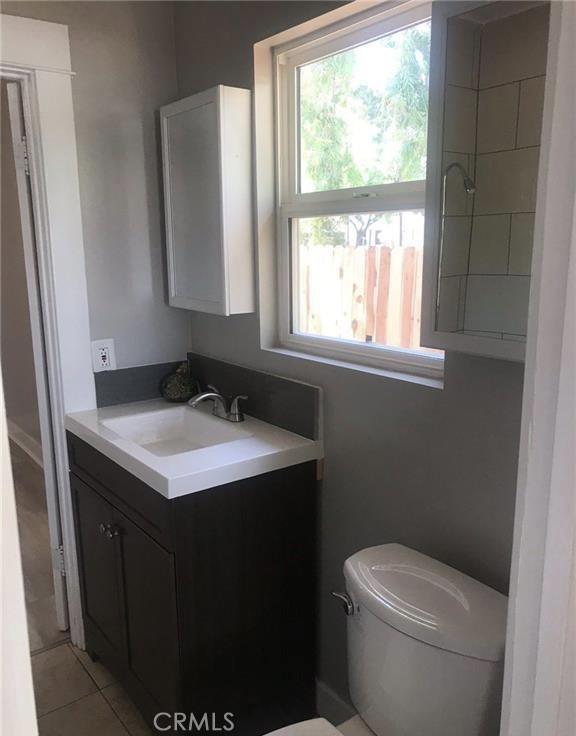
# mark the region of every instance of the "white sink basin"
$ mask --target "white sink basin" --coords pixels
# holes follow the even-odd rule
[[[241,424],[235,424],[211,415],[212,406],[206,402],[197,409],[156,399],[148,401],[106,407],[70,414],[66,418],[66,428],[160,493],[169,499],[316,459],[322,458],[322,442],[302,437],[249,416]]]
[[[186,406],[174,406],[158,411],[129,414],[119,417],[101,420],[103,425],[125,439],[129,440],[156,456],[168,456],[249,438],[253,434],[242,429],[237,425]]]

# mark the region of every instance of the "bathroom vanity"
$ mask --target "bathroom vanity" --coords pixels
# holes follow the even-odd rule
[[[202,411],[153,401],[80,413],[66,418],[86,644],[89,655],[102,661],[125,687],[151,726],[157,712],[209,714],[210,724],[223,727],[225,714],[232,714],[236,734],[254,736],[315,714],[316,459],[321,456],[321,444],[249,417],[237,428]],[[177,437],[189,446],[174,446]],[[171,722],[164,716],[162,729]]]

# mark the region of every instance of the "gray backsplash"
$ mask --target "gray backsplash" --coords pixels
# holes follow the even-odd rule
[[[308,384],[193,353],[187,353],[192,376],[198,380],[203,388],[210,384],[229,397],[245,393],[249,398],[243,405],[244,413],[311,439],[319,437],[320,388]],[[160,397],[159,387],[162,378],[176,369],[181,362],[170,362],[95,373],[96,398],[98,407],[148,400]]]
[[[319,421],[321,390],[315,386],[194,353],[187,353],[191,375],[200,381],[203,389],[209,384],[216,387],[220,392],[229,397],[244,394],[248,396],[248,400],[243,404],[244,411],[249,415],[305,437],[316,439],[319,435]]]
[[[160,383],[163,377],[175,371],[182,361],[147,365],[94,373],[95,381],[97,405],[99,407],[141,401],[160,397]]]

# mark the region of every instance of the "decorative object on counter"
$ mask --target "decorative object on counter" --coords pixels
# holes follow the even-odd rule
[[[183,403],[190,400],[195,394],[199,392],[199,387],[197,381],[191,377],[187,363],[184,362],[177,368],[175,372],[167,375],[162,380],[160,386],[160,391],[161,395],[166,401],[174,403]]]

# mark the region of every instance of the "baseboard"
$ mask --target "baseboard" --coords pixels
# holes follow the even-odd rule
[[[7,419],[7,423],[8,435],[10,439],[32,459],[39,467],[43,468],[42,449],[41,444],[11,420]]]
[[[353,707],[336,693],[323,681],[316,680],[316,705],[318,714],[327,720],[335,726],[337,726],[358,714]]]

